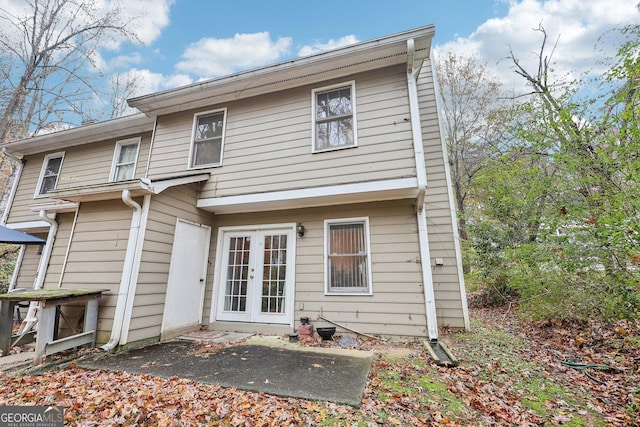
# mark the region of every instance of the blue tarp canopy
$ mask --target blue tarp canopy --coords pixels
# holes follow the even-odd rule
[[[44,244],[47,242],[42,239],[20,231],[9,228],[4,226],[0,226],[0,243],[13,244]]]

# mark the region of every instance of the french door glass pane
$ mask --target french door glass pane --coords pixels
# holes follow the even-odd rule
[[[245,312],[247,308],[247,288],[249,276],[249,259],[251,244],[251,240],[249,236],[243,237],[234,237],[230,238],[230,245],[225,290],[224,311]]]
[[[263,271],[263,275],[261,305],[261,312],[266,313],[284,313],[285,309],[285,294],[286,272],[287,246],[287,235],[269,235],[264,237]]]

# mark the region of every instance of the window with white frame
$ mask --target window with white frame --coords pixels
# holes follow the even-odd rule
[[[60,173],[62,162],[64,157],[64,153],[56,153],[47,155],[44,159],[41,171],[35,196],[40,197],[44,196],[51,190],[56,188]]]
[[[352,294],[372,294],[371,279],[371,271],[368,218],[349,218],[351,219],[325,220],[325,277],[327,293]]]
[[[117,141],[116,143],[112,165],[110,181],[112,182],[130,180],[134,178],[140,143],[140,138],[126,139],[128,140]]]
[[[222,164],[222,158],[226,110],[221,111],[202,113],[195,116],[189,167],[196,168],[219,166]]]
[[[332,150],[353,147],[357,145],[355,95],[355,86],[353,82],[343,85],[313,90],[313,152]]]

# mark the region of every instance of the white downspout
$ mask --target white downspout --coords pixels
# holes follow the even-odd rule
[[[449,197],[449,204],[454,237],[454,244],[460,289],[463,316],[465,328],[468,332],[470,329],[470,323],[468,307],[466,295],[466,289],[464,273],[462,261],[462,254],[456,209],[454,199],[453,188],[451,180],[451,176],[445,137],[445,133],[440,115],[441,109],[437,107],[441,102],[441,95],[435,67],[435,63],[432,62],[432,73],[434,81],[434,89],[438,114],[439,131],[441,136],[441,141],[446,179]]]
[[[8,219],[9,213],[13,203],[17,190],[18,184],[20,180],[23,170],[24,164],[24,159],[15,156],[8,152],[6,147],[2,149],[4,154],[18,162],[17,169],[15,173],[15,177],[13,181],[11,190],[7,200],[4,212],[0,223],[3,225],[6,225]]]
[[[438,329],[433,282],[427,225],[427,219],[425,205],[425,198],[427,183],[427,178],[424,154],[417,85],[417,80],[420,70],[414,68],[414,55],[415,51],[413,39],[408,39],[407,44],[408,57],[407,62],[407,80],[413,142],[418,188],[418,192],[416,204],[422,274],[422,279],[424,291],[428,335],[431,342],[438,342]]]
[[[104,350],[108,351],[116,347],[119,342],[123,327],[126,308],[132,281],[132,275],[137,244],[139,227],[140,229],[142,207],[136,202],[131,197],[130,191],[125,189],[122,193],[122,200],[125,204],[133,209],[131,224],[126,252],[121,279],[120,285],[117,297],[114,317],[110,339],[106,344],[101,347]]]
[[[143,246],[148,218],[151,195],[145,195],[143,201],[140,224],[138,228],[138,233],[136,238],[137,244],[133,258],[133,267],[131,273],[131,281],[129,285],[129,290],[125,307],[123,322],[123,325],[120,337],[120,343],[125,345],[128,341],[128,336],[136,291],[138,277],[142,256]]]
[[[70,232],[66,250],[64,258],[62,265],[60,276],[58,284],[58,288],[62,288],[63,279],[65,274],[69,256],[70,252],[70,249],[75,232],[75,230],[77,223],[79,212],[79,206],[75,209],[75,213],[72,225]]]
[[[54,220],[48,217],[47,213],[44,209],[39,212],[39,217],[44,221],[48,223],[50,227],[48,232],[47,239],[42,252],[39,263],[36,277],[33,284],[33,290],[41,289],[43,287],[47,269],[50,259],[58,227],[58,223]],[[39,308],[39,303],[31,301],[29,305],[28,311],[22,324],[19,333],[22,334],[29,331],[34,326],[37,321],[37,312]]]
[[[54,220],[48,217],[47,213],[44,209],[39,212],[39,217],[50,225],[50,226],[45,245],[43,249],[38,268],[37,276],[34,282],[33,289],[41,289],[43,286],[46,272],[50,259],[58,227],[58,223]]]
[[[18,257],[16,261],[15,265],[10,284],[9,283],[8,293],[12,292],[15,288],[17,281],[20,269],[22,265],[23,260],[26,249],[26,245],[21,245]]]
[[[24,160],[8,152],[5,146],[2,150],[4,154],[18,162],[17,168],[10,193],[7,199],[4,212],[0,222],[1,225],[6,225],[11,208],[17,191],[17,187],[21,177],[24,165]],[[14,269],[9,287],[8,292],[12,292],[15,288],[17,281],[19,270],[20,270],[26,249],[26,245],[21,245],[20,252],[15,264]]]

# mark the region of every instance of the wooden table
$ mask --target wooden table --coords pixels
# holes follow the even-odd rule
[[[40,306],[38,331],[36,337],[36,347],[34,363],[39,364],[45,356],[57,353],[75,347],[86,344],[95,344],[98,310],[98,299],[102,296],[103,290],[75,289],[67,289],[58,288],[54,289],[29,290],[21,292],[14,292],[6,294],[0,294],[0,348],[3,352],[3,356],[9,354],[13,337],[12,334],[13,316],[17,302],[39,302]],[[57,307],[63,305],[80,304],[85,303],[84,323],[83,331],[74,335],[60,339],[55,339],[57,320]]]

